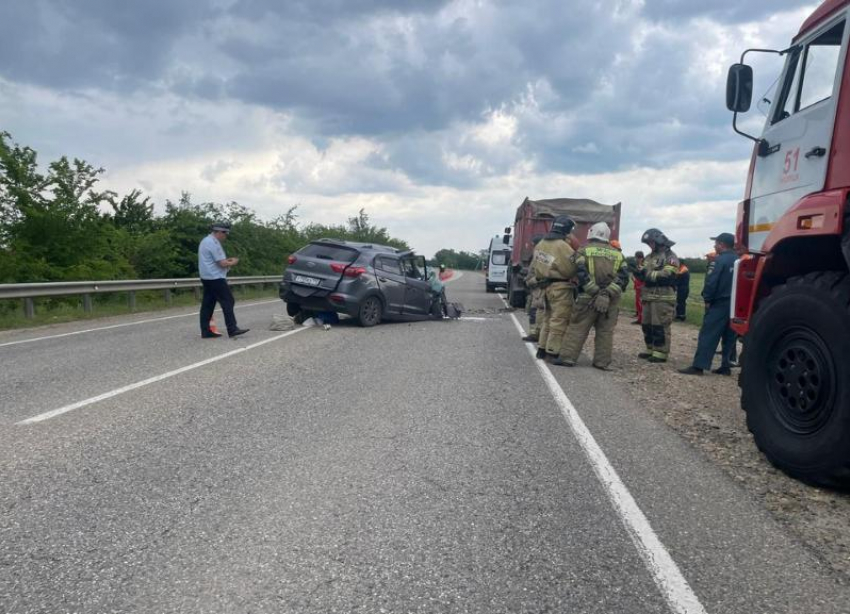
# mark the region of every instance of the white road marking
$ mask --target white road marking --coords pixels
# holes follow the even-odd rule
[[[640,508],[622,481],[563,390],[544,362],[535,358],[536,349],[532,343],[526,343],[527,348],[556,402],[584,452],[642,559],[671,610],[676,614],[707,614],[704,608],[668,552],[657,536]],[[521,336],[527,335],[515,315],[511,312],[510,317]]]
[[[224,359],[298,333],[309,328],[299,328],[294,330],[263,340],[187,366],[128,385],[60,408],[43,413],[16,423],[18,425],[26,425],[41,422],[69,412],[125,393],[172,377]]]
[[[31,338],[4,343],[0,343],[0,348],[15,345],[65,337],[87,333],[155,322],[184,317],[194,316],[198,317],[198,311],[189,313],[148,319],[83,330],[53,335]],[[238,309],[242,309],[276,302],[280,302],[280,298],[274,300],[243,304],[238,306]]]

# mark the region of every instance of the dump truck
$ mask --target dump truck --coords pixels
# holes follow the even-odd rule
[[[555,217],[563,214],[572,218],[576,224],[572,234],[577,243],[584,243],[590,226],[598,222],[606,222],[611,229],[611,240],[619,239],[621,203],[607,205],[588,199],[557,198],[553,199],[530,200],[527,196],[517,209],[514,224],[514,235],[508,283],[508,303],[514,307],[521,307],[525,305],[528,290],[524,281],[534,250],[533,238],[547,234]]]
[[[725,104],[733,113],[732,129],[754,142],[743,200],[738,206],[736,240],[742,256],[735,267],[730,326],[745,339],[740,379],[741,403],[756,444],[775,466],[806,483],[847,489],[850,485],[850,256],[850,65],[847,58],[850,0],[826,0],[805,21],[787,49],[749,49],[728,72]],[[769,105],[761,134],[751,136],[737,125],[738,114],[749,111],[753,90],[753,68],[744,62],[749,53],[777,54],[785,62],[774,92],[762,100]]]

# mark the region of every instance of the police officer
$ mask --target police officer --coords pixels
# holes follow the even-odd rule
[[[646,351],[638,354],[639,358],[644,358],[651,362],[666,362],[669,354],[671,338],[671,324],[674,318],[676,303],[676,285],[679,261],[676,255],[671,249],[674,244],[660,229],[650,228],[643,235],[641,241],[650,247],[651,252],[645,259],[642,265],[638,266],[634,274],[636,278],[644,282],[642,290],[642,301],[643,307],[642,322]]]
[[[558,361],[563,337],[570,320],[574,297],[576,267],[572,257],[575,251],[567,240],[576,223],[569,216],[558,216],[554,220],[550,231],[540,242],[536,248],[532,265],[535,275],[544,289],[544,316],[539,335],[537,357],[554,362]]]
[[[227,238],[231,230],[230,222],[219,222],[212,225],[210,234],[200,242],[198,251],[199,273],[203,287],[203,296],[200,309],[200,325],[202,338],[212,338],[221,337],[221,334],[210,330],[209,325],[216,303],[220,305],[223,313],[229,337],[235,337],[246,333],[250,329],[242,329],[238,327],[234,311],[235,300],[228,286],[226,278],[230,268],[238,264],[239,259],[234,257],[226,257],[222,244]]]
[[[705,279],[702,295],[706,307],[702,326],[699,333],[697,349],[695,353],[692,366],[679,370],[680,373],[691,375],[702,375],[704,371],[710,368],[718,343],[722,341],[721,366],[711,372],[716,374],[731,375],[732,352],[736,342],[736,334],[729,326],[731,296],[734,264],[737,259],[737,255],[734,249],[734,236],[729,233],[722,233],[716,237],[711,237],[715,242],[716,257],[710,262]]]
[[[539,333],[544,316],[544,289],[535,275],[533,266],[530,265],[525,279],[525,283],[529,290],[529,296],[527,304],[527,311],[529,319],[529,332],[527,336],[523,337],[523,341],[536,343],[539,339]],[[532,240],[536,253],[536,247],[542,239],[543,235],[535,235]],[[534,257],[532,256],[532,264]]]
[[[574,367],[591,328],[595,328],[595,343],[592,367],[603,370],[610,370],[613,345],[613,335],[617,322],[621,297],[628,284],[628,271],[622,253],[609,243],[610,229],[603,221],[591,226],[588,232],[588,244],[577,251],[574,258],[577,268],[578,287],[579,293],[572,311],[571,321],[564,340],[560,355],[561,364]]]

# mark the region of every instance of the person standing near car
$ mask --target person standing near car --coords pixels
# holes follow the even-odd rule
[[[220,304],[224,317],[226,327],[229,337],[235,337],[249,331],[238,327],[234,311],[235,300],[227,283],[226,277],[229,269],[239,263],[238,257],[227,258],[222,245],[230,233],[231,227],[230,222],[220,222],[212,225],[210,234],[201,241],[198,250],[198,260],[199,274],[203,287],[203,295],[200,311],[200,325],[202,338],[220,338],[222,334],[211,331],[209,326],[216,304]]]
[[[574,299],[576,267],[572,257],[575,252],[569,241],[569,236],[575,226],[575,222],[569,216],[558,216],[554,220],[549,233],[540,242],[535,250],[532,266],[535,275],[544,289],[545,314],[539,333],[537,358],[547,359],[554,364],[559,364],[562,341],[570,321]]]

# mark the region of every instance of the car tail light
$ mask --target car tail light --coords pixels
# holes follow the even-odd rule
[[[345,300],[343,296],[338,294],[330,294],[329,298],[331,302],[340,303],[344,303]]]
[[[367,268],[361,267],[349,267],[344,271],[343,275],[347,277],[356,278],[365,273]]]
[[[289,255],[287,261],[289,265],[291,265],[297,262],[297,257],[294,255]]]
[[[329,264],[331,268],[335,273],[342,273],[344,272],[347,265],[346,265],[342,263],[337,263],[333,262]]]

